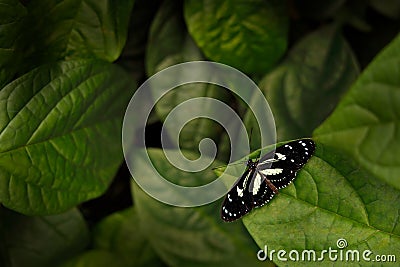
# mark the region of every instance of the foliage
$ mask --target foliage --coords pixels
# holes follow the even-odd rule
[[[400,6],[398,1],[351,1],[341,0],[319,1],[236,0],[134,1],[54,0],[36,1],[0,0],[0,266],[204,266],[343,265],[342,261],[293,262],[274,256],[272,260],[258,261],[257,252],[267,246],[270,251],[314,250],[318,253],[335,245],[338,239],[345,238],[348,243],[346,249],[363,251],[369,249],[375,254],[400,256],[400,159],[399,112],[400,102]],[[278,142],[304,137],[313,137],[317,146],[315,154],[298,175],[294,183],[284,189],[266,206],[255,210],[241,220],[228,224],[219,219],[221,200],[197,208],[181,208],[165,205],[147,195],[131,180],[123,159],[121,144],[121,125],[125,109],[138,84],[157,72],[175,64],[194,60],[211,60],[231,65],[251,77],[262,90],[275,116]],[[197,97],[212,97],[227,103],[241,116],[248,130],[253,129],[252,148],[259,148],[257,123],[245,104],[229,92],[211,84],[191,84],[167,94],[156,106],[149,121],[147,136],[150,146],[148,152],[158,171],[172,181],[189,185],[204,184],[216,178],[210,167],[222,165],[229,156],[229,141],[222,127],[208,119],[196,119],[187,124],[180,133],[180,144],[185,156],[197,158],[199,141],[208,136],[217,142],[218,154],[214,164],[202,172],[193,174],[180,172],[170,166],[159,144],[160,126],[172,109],[185,100]],[[373,266],[377,262],[350,262],[354,265]]]

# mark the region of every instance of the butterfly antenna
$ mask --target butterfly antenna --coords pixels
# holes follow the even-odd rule
[[[250,151],[251,151],[252,143],[251,140],[252,142],[252,137],[253,129],[255,128],[251,127],[250,132],[249,141]]]
[[[250,132],[249,143],[251,148],[251,143],[252,137],[253,127],[251,127]]]

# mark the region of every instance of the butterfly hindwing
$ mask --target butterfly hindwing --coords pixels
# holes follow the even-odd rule
[[[251,184],[250,185],[250,194],[252,195],[253,199],[253,203],[254,207],[260,207],[264,205],[270,201],[273,197],[275,194],[271,188],[267,185],[265,181],[265,177],[263,175],[256,171],[254,178]]]
[[[266,176],[274,185],[278,190],[287,187],[294,179],[296,177],[297,171],[283,169],[281,173],[278,175],[268,175]]]
[[[221,216],[223,220],[228,221],[232,221],[238,219],[252,210],[253,206],[252,196],[250,194],[249,190],[249,185],[255,173],[255,169],[248,168],[227,194],[222,206],[221,212]]]

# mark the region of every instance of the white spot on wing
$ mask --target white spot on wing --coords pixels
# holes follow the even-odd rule
[[[240,189],[239,186],[236,187],[238,196],[241,197],[243,197],[243,192],[245,187],[246,189],[246,185],[249,178],[252,172],[249,172],[245,178],[243,182],[242,187],[244,189]]]
[[[272,158],[271,159],[267,159],[262,162],[259,163],[258,166],[268,163],[276,162],[276,159]]]
[[[286,156],[283,154],[279,153],[275,153],[275,154],[278,158],[278,160],[286,160]]]
[[[260,188],[261,184],[261,183],[263,179],[259,173],[256,173],[256,176],[254,180],[254,184],[252,190],[253,195],[256,195],[258,192]]]
[[[283,172],[283,169],[279,168],[274,168],[276,169],[272,169],[260,170],[261,173],[268,176],[269,175],[275,175],[279,174]]]
[[[250,171],[247,175],[245,179],[244,180],[242,187],[243,188],[245,188],[248,180],[252,172]]]
[[[243,197],[243,189],[240,189],[238,186],[237,189],[237,193],[239,197]]]
[[[262,162],[259,163],[258,166],[261,166],[267,163],[271,163],[276,162],[280,160],[286,160],[286,156],[283,154],[279,153],[275,153],[276,158],[267,159]],[[290,147],[289,145],[290,149],[293,149]]]

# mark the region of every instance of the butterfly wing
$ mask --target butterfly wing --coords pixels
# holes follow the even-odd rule
[[[221,218],[225,221],[229,221],[227,222],[233,221],[241,217],[251,211],[253,207],[253,203],[252,198],[249,191],[249,185],[255,173],[255,168],[248,168],[227,194],[224,200],[221,210]]]
[[[274,190],[265,182],[267,178],[278,190],[287,186],[295,179],[297,173],[306,163],[311,157],[315,150],[315,143],[310,139],[302,139],[290,142],[265,155],[260,159],[256,168],[249,168],[227,194],[222,206],[221,215],[222,219],[226,221],[233,221],[241,217],[249,212],[255,207],[263,206],[271,200],[275,194]]]
[[[272,182],[272,183],[277,189],[281,189],[289,185],[293,181],[296,176],[297,172],[302,168],[311,157],[315,150],[315,143],[310,139],[302,139],[287,143],[284,145],[276,148],[273,160],[270,160],[272,156],[268,154],[261,158],[258,166],[257,167],[257,171],[263,175]],[[263,164],[263,162],[271,162],[270,167],[266,166],[269,164]]]
[[[251,183],[250,185],[250,189],[249,190],[252,197],[254,207],[260,207],[264,205],[270,201],[273,197],[275,194],[273,190],[269,187],[265,181],[265,177],[258,171],[257,170]]]

